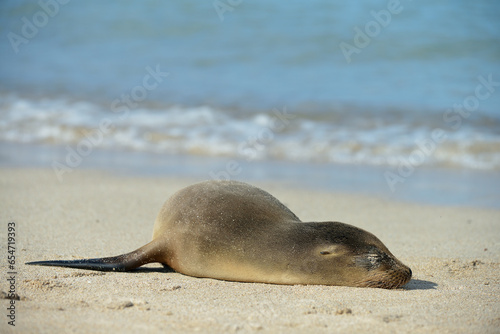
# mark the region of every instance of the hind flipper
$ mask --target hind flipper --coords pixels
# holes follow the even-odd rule
[[[130,253],[112,257],[87,259],[73,260],[54,260],[29,262],[25,264],[29,265],[55,266],[102,271],[129,271],[148,263],[159,262],[162,250],[161,246],[157,240],[154,240],[144,246]]]

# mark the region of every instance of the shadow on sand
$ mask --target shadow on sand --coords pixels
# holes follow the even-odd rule
[[[404,288],[406,290],[434,290],[438,286],[436,283],[429,281],[416,279],[412,279]]]
[[[424,280],[416,279],[411,279],[411,281],[402,288],[405,290],[433,290],[437,288],[438,284],[433,282]],[[143,273],[150,273],[154,272],[163,273],[173,273],[176,271],[171,268],[167,266],[162,267],[141,267],[128,272]]]

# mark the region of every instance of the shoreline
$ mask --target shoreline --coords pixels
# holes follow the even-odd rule
[[[416,168],[410,175],[391,187],[385,176],[387,172],[398,172],[394,167],[380,166],[298,163],[283,161],[251,161],[228,157],[189,156],[183,155],[164,155],[144,152],[103,150],[96,148],[88,156],[80,157],[81,161],[76,160],[76,167],[67,165],[68,149],[64,146],[23,144],[0,142],[0,168],[47,168],[53,170],[52,164],[56,161],[60,167],[58,172],[54,171],[54,176],[62,179],[78,170],[98,170],[130,176],[151,177],[183,177],[197,180],[216,179],[232,179],[251,182],[262,181],[276,181],[300,188],[378,197],[389,200],[407,203],[440,205],[458,207],[471,207],[500,209],[500,174],[490,171],[456,169]]]
[[[497,274],[500,267],[500,244],[498,240],[500,210],[447,207],[390,201],[380,198],[293,187],[281,182],[251,182],[273,194],[304,221],[338,220],[360,227],[378,236],[397,258],[411,267],[414,274],[411,282],[401,289],[392,290],[327,286],[284,286],[268,284],[230,282],[189,277],[152,265],[138,271],[125,273],[105,273],[64,268],[28,266],[24,262],[49,259],[69,259],[118,255],[136,249],[150,240],[155,217],[165,200],[175,192],[196,180],[181,177],[135,176],[99,171],[77,170],[60,183],[49,169],[5,169],[0,169],[2,220],[15,222],[17,230],[16,291],[18,295],[16,329],[11,329],[5,318],[0,325],[1,331],[30,333],[89,332],[170,332],[245,333],[304,332],[329,333],[333,332],[464,333],[494,333],[500,323],[500,280]],[[1,270],[8,271],[4,259]],[[3,299],[2,305],[7,306],[9,299]]]

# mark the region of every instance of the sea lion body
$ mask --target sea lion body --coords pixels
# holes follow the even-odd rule
[[[149,262],[159,262],[170,267],[180,273],[197,277],[207,277],[235,281],[283,284],[319,284],[395,288],[405,284],[411,279],[411,270],[394,257],[381,241],[370,233],[356,227],[338,222],[318,222],[304,223],[289,209],[270,194],[256,187],[236,181],[206,181],[185,188],[177,192],[164,204],[155,222],[152,241],[134,252],[110,258],[69,261],[44,261],[31,264],[68,266],[87,269],[108,270],[129,270]]]

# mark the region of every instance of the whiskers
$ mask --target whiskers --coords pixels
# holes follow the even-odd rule
[[[363,287],[382,288],[389,289],[393,289],[398,288],[404,285],[410,281],[412,274],[411,270],[408,268],[401,269],[382,271],[376,271],[373,273],[369,273],[367,278],[363,280],[356,282],[356,286]]]

